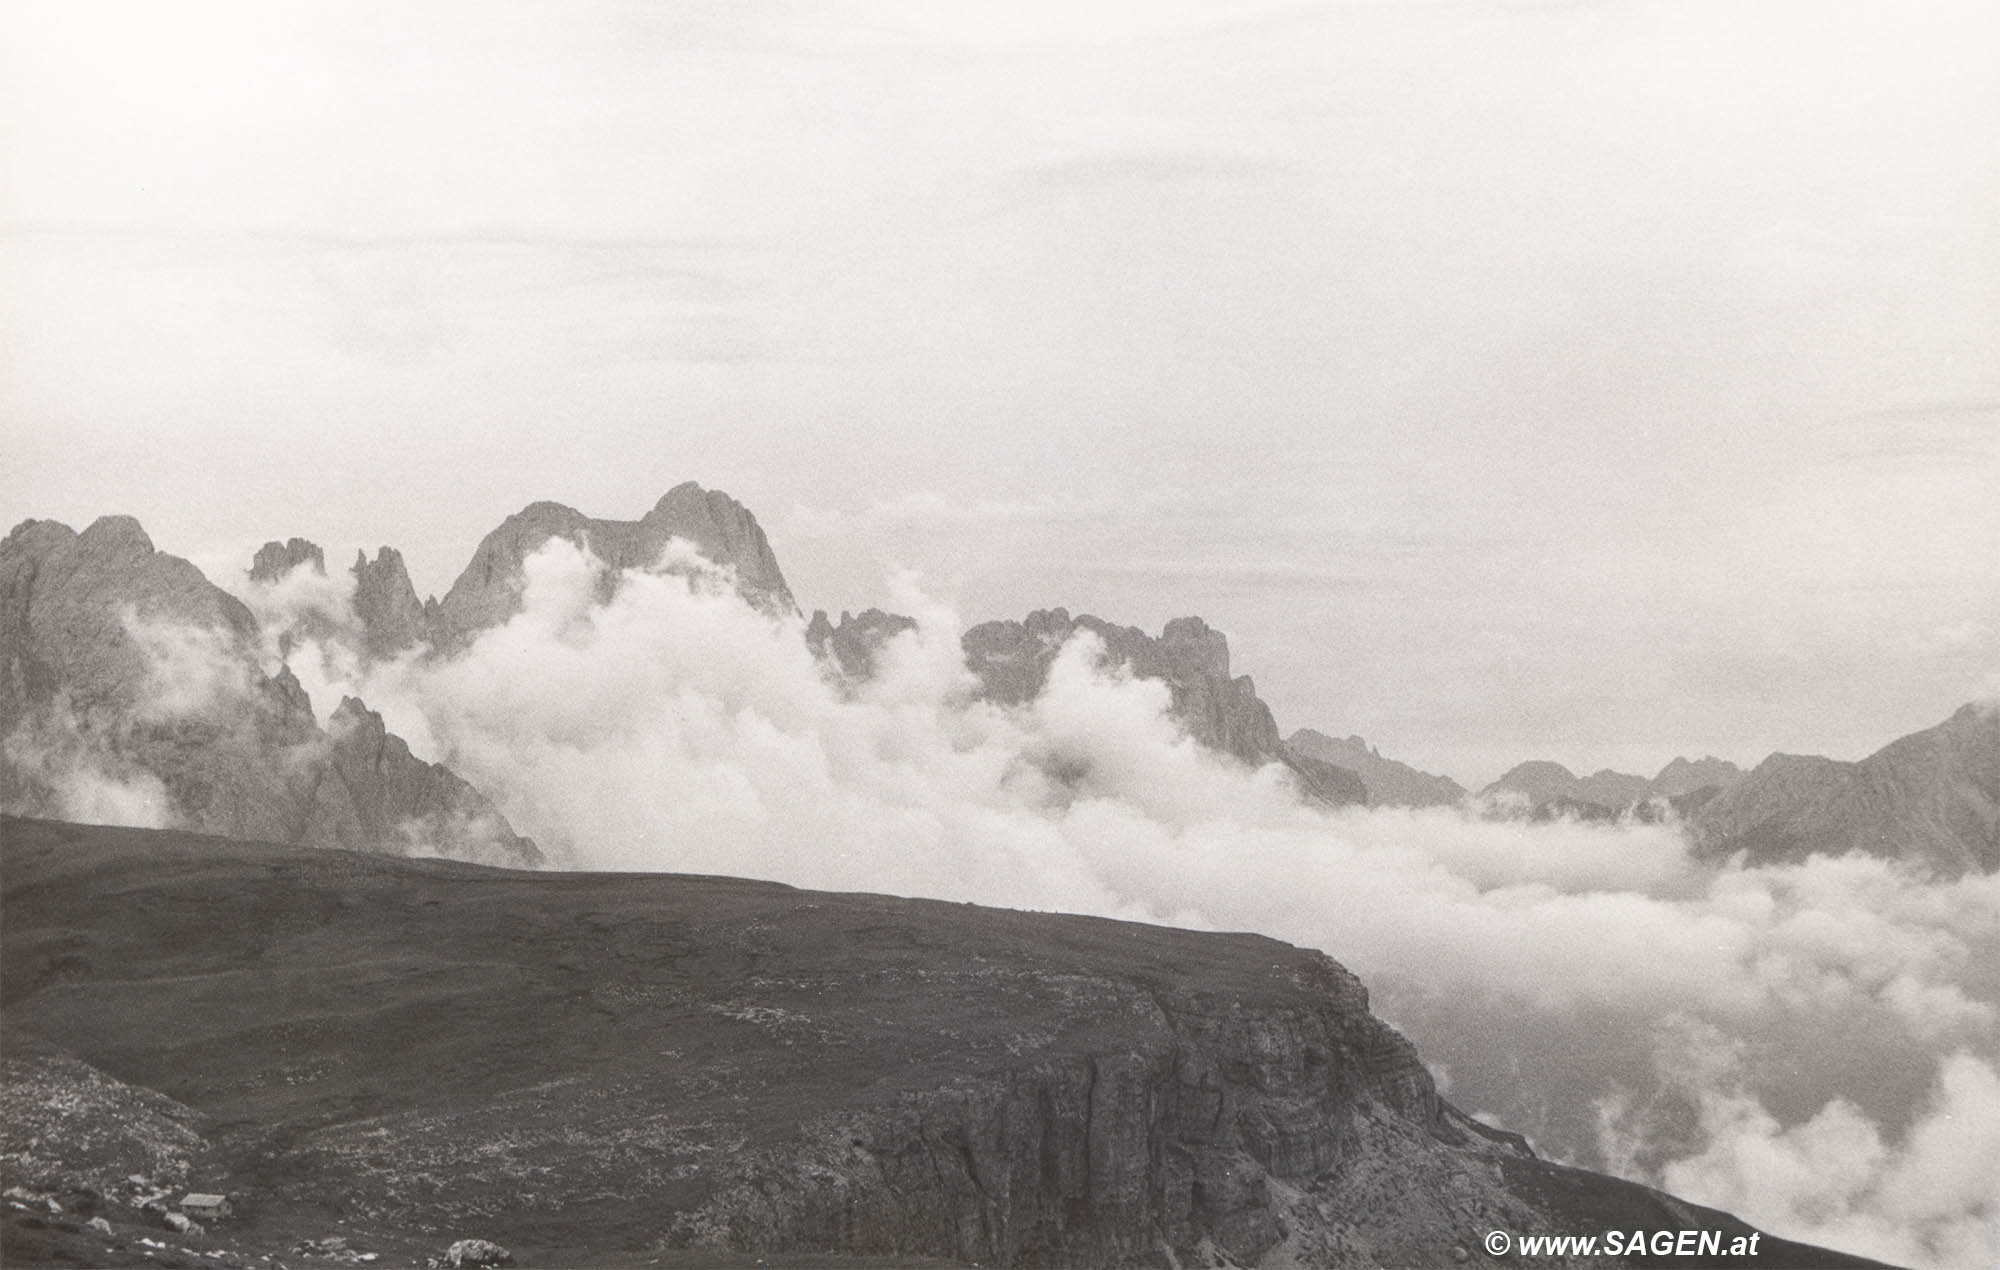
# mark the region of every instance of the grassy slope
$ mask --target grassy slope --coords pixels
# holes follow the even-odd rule
[[[9,1058],[50,1045],[201,1113],[206,1150],[191,1164],[190,1185],[249,1196],[230,1233],[239,1244],[284,1249],[292,1239],[366,1229],[390,1252],[413,1252],[454,1236],[483,1235],[554,1262],[652,1261],[663,1210],[693,1207],[716,1187],[718,1160],[784,1147],[805,1123],[893,1107],[900,1096],[1046,1057],[1117,1050],[1153,1011],[1154,993],[1195,990],[1255,1008],[1323,998],[1331,968],[1321,956],[1254,935],[1197,934],[1129,923],[862,895],[824,895],[751,880],[671,875],[549,874],[286,848],[179,834],[6,819],[0,868],[5,924],[0,990]],[[1590,1210],[1590,1176],[1556,1169],[1580,1216]]]

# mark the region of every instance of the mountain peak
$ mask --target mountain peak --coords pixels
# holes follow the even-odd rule
[[[352,572],[357,582],[352,605],[363,629],[364,651],[373,657],[389,657],[432,639],[431,620],[417,596],[400,552],[383,545],[372,563],[364,550],[358,553]]]
[[[94,552],[114,552],[120,554],[152,554],[155,549],[153,542],[143,529],[137,519],[128,515],[108,515],[95,520],[80,536],[81,545]]]
[[[302,538],[294,537],[281,544],[275,540],[266,542],[255,554],[249,574],[251,580],[264,583],[275,583],[301,565],[310,565],[314,573],[325,576],[324,553],[318,545]]]
[[[548,501],[532,502],[486,536],[439,606],[439,636],[460,639],[503,622],[519,610],[523,561],[552,538],[561,537],[590,551],[614,571],[656,568],[669,541],[677,537],[692,543],[706,560],[734,571],[739,592],[752,604],[774,614],[793,615],[799,611],[767,539],[753,514],[727,494],[689,481],[673,486],[637,521],[596,519],[564,504]]]

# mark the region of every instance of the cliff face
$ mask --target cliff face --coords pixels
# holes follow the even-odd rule
[[[1424,772],[1383,756],[1359,736],[1336,739],[1312,729],[1299,729],[1285,740],[1292,754],[1315,759],[1352,771],[1366,786],[1369,806],[1395,806],[1418,807],[1455,805],[1466,797],[1466,791],[1451,778]]]
[[[1328,806],[1365,802],[1367,788],[1350,772],[1294,753],[1285,745],[1269,707],[1258,697],[1250,676],[1231,677],[1227,638],[1197,617],[1174,618],[1155,639],[1136,627],[1119,627],[1086,614],[1072,618],[1065,608],[1031,612],[1024,621],[992,621],[971,628],[962,636],[967,666],[980,681],[985,697],[1004,704],[1022,704],[1040,694],[1059,649],[1078,631],[1092,632],[1103,642],[1107,659],[1138,677],[1162,680],[1170,691],[1172,712],[1193,739],[1254,766],[1277,761],[1293,771],[1305,796]]]
[[[337,846],[354,850],[379,850],[383,844],[422,854],[447,854],[496,864],[533,867],[543,860],[533,841],[519,837],[486,798],[447,767],[417,759],[402,738],[388,732],[381,717],[355,698],[345,696],[329,722],[328,762],[318,774],[303,844]]]
[[[351,570],[356,580],[353,605],[361,630],[363,655],[372,658],[387,658],[431,643],[434,608],[428,609],[418,598],[400,552],[384,545],[373,561],[360,551]]]
[[[1693,811],[1688,822],[1699,853],[1712,859],[1743,852],[1751,864],[1793,861],[1814,853],[1837,854],[1859,851],[1907,862],[1914,868],[1945,877],[2000,871],[2000,710],[1968,704],[1939,725],[1899,739],[1857,763],[1819,757],[1776,754]]]
[[[549,1265],[681,1255],[692,1265],[777,1252],[926,1257],[989,1265],[1299,1264],[1316,1266],[1494,1264],[1478,1243],[1485,1230],[1587,1232],[1611,1227],[1748,1229],[1651,1191],[1534,1160],[1520,1140],[1472,1122],[1443,1100],[1409,1044],[1370,1013],[1362,985],[1325,955],[1264,939],[703,877],[525,874],[444,862],[290,850],[175,834],[8,820],[0,867],[9,1057],[39,1046],[33,1080],[96,1088],[95,1097],[54,1098],[28,1139],[0,1136],[0,1161],[40,1187],[116,1169],[98,1107],[146,1104],[172,1111],[174,1167],[237,1201],[236,1246],[284,1250],[332,1207],[346,1232],[391,1249],[405,1232],[474,1231]],[[108,1097],[91,1071],[108,1067],[129,1087]]]
[[[447,772],[413,758],[399,738],[377,736],[370,780],[344,780],[358,771],[350,728],[320,729],[303,689],[287,668],[269,675],[259,666],[259,631],[253,614],[184,560],[156,550],[135,520],[111,516],[78,534],[55,522],[26,522],[0,545],[0,767],[9,811],[174,824],[231,837],[401,852],[415,847],[525,863],[540,859],[532,843],[514,834],[485,797]],[[292,546],[259,552],[259,565],[273,581],[296,567],[317,568],[318,549],[295,539]]]
[[[775,614],[794,614],[798,610],[763,530],[749,511],[726,494],[688,482],[671,489],[638,521],[598,520],[556,502],[536,502],[513,515],[485,537],[441,603],[436,616],[437,634],[445,642],[461,640],[502,622],[519,610],[523,561],[550,539],[559,537],[587,548],[614,570],[656,568],[670,539],[688,540],[708,561],[734,570],[739,591],[755,605]]]

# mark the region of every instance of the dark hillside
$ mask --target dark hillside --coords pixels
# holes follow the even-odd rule
[[[1531,1160],[1516,1140],[1473,1123],[1442,1100],[1408,1042],[1368,1013],[1364,988],[1325,955],[1265,939],[695,876],[540,873],[7,818],[4,863],[5,1184],[70,1199],[63,1216],[8,1209],[9,1265],[70,1254],[139,1263],[145,1217],[116,1202],[133,1172],[165,1186],[228,1193],[238,1210],[189,1248],[249,1256],[336,1234],[399,1265],[464,1236],[495,1239],[534,1264],[710,1264],[751,1253],[1070,1265],[1295,1259],[1305,1265],[1483,1263],[1483,1232],[1592,1233],[1607,1223],[1748,1229],[1641,1188]],[[1764,1264],[1839,1264],[1829,1255],[1766,1240]],[[76,1223],[78,1198],[118,1218],[104,1243]]]

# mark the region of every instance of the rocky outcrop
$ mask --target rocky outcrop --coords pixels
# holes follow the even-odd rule
[[[562,538],[588,549],[613,570],[660,568],[669,542],[677,537],[691,544],[710,563],[732,570],[738,590],[752,603],[773,614],[794,615],[798,610],[763,530],[749,511],[726,494],[688,482],[671,489],[638,521],[599,520],[556,502],[533,502],[487,535],[440,604],[436,616],[437,634],[442,642],[464,641],[479,631],[504,622],[520,609],[523,561],[552,538]]]
[[[1273,761],[1290,768],[1307,797],[1326,806],[1365,802],[1366,787],[1352,774],[1315,760],[1300,758],[1286,747],[1270,709],[1258,696],[1250,676],[1231,677],[1227,639],[1197,616],[1171,619],[1156,639],[1135,627],[1120,627],[1085,614],[1073,618],[1065,608],[1032,611],[1024,621],[995,621],[974,626],[961,637],[968,665],[988,699],[1007,705],[1027,703],[1041,692],[1058,651],[1074,634],[1086,630],[1102,640],[1107,661],[1138,677],[1162,680],[1170,691],[1172,713],[1192,739],[1256,767]]]
[[[1776,754],[1690,812],[1687,823],[1698,852],[1709,859],[1742,853],[1751,864],[1794,862],[1809,855],[1863,852],[1906,863],[1921,871],[1943,877],[2000,871],[2000,709],[1968,704],[1937,726],[1898,739],[1857,763],[1819,757]]]
[[[806,641],[815,657],[831,668],[843,682],[856,683],[874,677],[881,648],[897,635],[916,628],[915,619],[871,607],[857,616],[843,610],[838,625],[831,622],[824,610],[816,610],[807,626]]]
[[[476,1230],[531,1264],[744,1263],[761,1257],[926,1258],[980,1265],[1501,1265],[1480,1246],[1481,1233],[1748,1227],[1644,1188],[1537,1160],[1519,1138],[1474,1122],[1444,1100],[1407,1040],[1370,1013],[1363,985],[1325,954],[1262,938],[699,876],[528,873],[231,843],[185,835],[8,820],[0,871],[9,1035],[34,1036],[215,1123],[203,1183],[265,1213],[338,1210],[344,1228],[376,1237]],[[1790,1264],[1855,1264],[1823,1251]]]
[[[319,546],[307,540],[295,537],[282,544],[275,541],[266,542],[255,554],[249,576],[252,581],[269,584],[278,582],[298,567],[306,566],[319,575],[325,575],[324,553]]]
[[[452,856],[506,865],[538,866],[543,858],[533,841],[517,836],[484,796],[446,767],[417,759],[403,740],[386,729],[382,717],[355,698],[345,697],[329,721],[330,756],[314,789],[305,836],[307,842],[367,851],[383,843],[397,843],[413,854]]]
[[[156,550],[135,520],[109,516],[80,534],[53,522],[26,521],[0,544],[0,766],[8,811],[175,825],[238,838],[397,852],[425,849],[525,864],[539,859],[532,843],[513,834],[488,800],[442,769],[414,758],[400,740],[360,727],[361,741],[323,731],[289,667],[268,675],[260,666],[261,635],[252,612],[184,560]],[[315,566],[318,550],[296,538],[291,546],[259,554],[266,573]],[[366,780],[355,747],[373,744]]]
[[[432,616],[436,611],[435,600],[429,609],[419,600],[400,552],[383,545],[372,562],[364,551],[358,553],[351,571],[357,581],[352,605],[360,626],[363,655],[377,659],[387,659],[432,642]]]
[[[1466,797],[1465,789],[1451,778],[1427,773],[1381,755],[1379,751],[1357,735],[1338,740],[1312,729],[1298,729],[1285,740],[1293,755],[1315,759],[1353,772],[1365,785],[1369,806],[1427,807],[1456,805]]]

